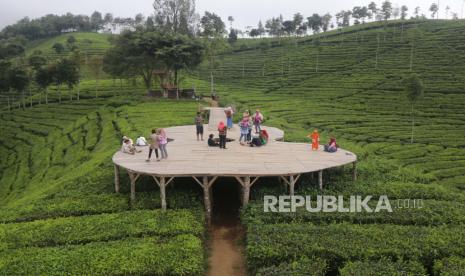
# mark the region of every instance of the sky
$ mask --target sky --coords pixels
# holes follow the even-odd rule
[[[201,15],[206,11],[214,12],[222,17],[228,25],[227,16],[234,16],[233,27],[244,30],[246,26],[256,26],[259,20],[265,21],[269,18],[282,14],[285,19],[291,18],[294,13],[301,12],[306,18],[314,13],[323,14],[327,12],[334,14],[343,9],[347,10],[358,5],[367,5],[372,0],[248,0],[196,0],[197,12]],[[104,13],[111,12],[114,16],[127,17],[134,17],[138,12],[147,15],[151,15],[153,11],[152,4],[153,0],[0,0],[0,29],[26,16],[33,18],[39,17],[50,13],[63,14],[70,12],[74,14],[85,14],[89,15],[96,10]],[[412,13],[416,6],[420,6],[422,12],[430,17],[429,6],[438,0],[391,0],[394,6],[407,5]],[[445,18],[445,7],[449,6],[452,12],[457,12],[460,18],[464,0],[439,0],[440,11],[440,18]],[[380,5],[382,1],[376,0],[376,4]]]

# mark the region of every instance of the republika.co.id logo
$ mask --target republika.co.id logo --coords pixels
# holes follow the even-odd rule
[[[296,196],[272,196],[266,195],[264,198],[264,212],[277,212],[284,213],[295,212],[299,208],[304,208],[309,212],[317,213],[318,212],[347,212],[356,213],[365,212],[369,213],[378,212],[393,212],[393,208],[423,208],[423,203],[421,199],[405,199],[395,201],[393,207],[387,195],[379,196],[377,200],[370,196],[363,197],[359,195],[353,195],[348,197],[348,198],[341,195],[337,196],[329,195],[319,195],[315,197],[295,195]]]

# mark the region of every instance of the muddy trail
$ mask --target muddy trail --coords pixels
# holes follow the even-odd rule
[[[213,186],[212,194],[213,196],[213,210],[212,223],[210,227],[210,247],[209,268],[207,274],[209,276],[247,275],[247,270],[244,252],[245,251],[244,244],[245,231],[240,222],[239,213],[241,193],[239,185],[232,180],[225,179]]]

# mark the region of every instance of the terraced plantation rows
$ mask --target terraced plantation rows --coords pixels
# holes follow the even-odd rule
[[[178,102],[167,101],[143,102],[138,93],[132,96],[92,99],[49,104],[0,114],[3,123],[0,147],[0,153],[3,157],[0,164],[0,274],[46,274],[51,275],[74,274],[165,274],[198,275],[203,273],[205,265],[204,252],[204,220],[201,200],[195,186],[172,185],[167,191],[169,209],[166,213],[160,211],[159,193],[151,179],[142,179],[138,186],[138,200],[131,204],[129,200],[129,188],[123,185],[121,194],[114,194],[111,156],[120,146],[122,134],[134,137],[140,134],[147,135],[152,128],[191,123],[193,114],[197,111],[197,103],[188,101]],[[121,174],[123,183],[128,182],[127,175]],[[174,103],[180,110],[172,110]]]
[[[282,215],[263,213],[262,195],[267,194],[280,194],[284,192],[281,187],[263,183],[252,192],[255,202],[242,212],[242,219],[247,227],[247,256],[250,270],[261,275],[280,275],[288,273],[323,275],[335,273],[343,275],[365,275],[371,272],[393,274],[408,271],[415,275],[448,273],[453,268],[462,272],[465,248],[463,241],[465,190],[465,74],[464,21],[410,21],[405,23],[371,24],[343,32],[331,32],[316,39],[283,40],[281,44],[277,43],[243,50],[215,58],[219,66],[213,70],[216,91],[225,105],[235,105],[238,110],[260,108],[265,115],[267,124],[285,129],[287,141],[308,141],[305,137],[314,128],[321,129],[323,143],[331,136],[337,137],[339,145],[358,154],[359,181],[353,183],[349,177],[349,168],[331,170],[324,175],[327,195],[372,195],[376,198],[381,195],[387,195],[396,206],[400,199],[423,199],[424,209],[396,208],[393,214],[316,214],[303,212]],[[415,106],[415,122],[414,143],[410,144],[411,134],[411,109],[401,80],[412,72],[418,73],[425,86],[425,95]],[[190,81],[203,91],[210,91],[210,65],[206,62]],[[317,190],[317,180],[310,175],[303,178],[297,190],[298,194],[315,196],[322,193]]]

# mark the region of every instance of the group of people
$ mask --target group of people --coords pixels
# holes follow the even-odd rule
[[[133,143],[133,140],[126,136],[123,136],[123,141],[121,149],[122,152],[133,155],[142,151],[138,149],[137,150],[136,146],[142,147],[149,146],[149,152],[148,157],[146,160],[147,162],[151,162],[152,152],[155,152],[156,160],[161,162],[161,159],[166,159],[168,158],[167,148],[168,140],[166,132],[163,128],[158,129],[153,129],[148,142],[142,134],[136,140],[136,144]],[[161,158],[160,160],[159,151],[161,155]]]
[[[319,133],[317,129],[314,129],[313,133],[312,133],[306,136],[312,140],[311,147],[313,151],[317,151],[319,149],[320,137]],[[337,151],[338,147],[336,140],[334,137],[331,137],[329,141],[325,146],[324,144],[324,151],[326,152],[333,153]]]
[[[153,129],[149,138],[149,143],[141,134],[136,140],[136,144],[133,143],[133,140],[126,136],[123,136],[121,151],[125,153],[133,155],[142,151],[135,146],[149,146],[149,150],[147,162],[151,162],[152,152],[155,152],[156,160],[167,159],[168,157],[167,149],[168,139],[166,132],[162,127],[158,129]],[[242,145],[248,145],[252,147],[259,147],[267,144],[269,139],[267,131],[261,127],[264,120],[263,116],[257,108],[255,114],[251,115],[248,110],[244,112],[242,118],[238,124],[240,131],[239,143]],[[234,112],[232,108],[228,106],[225,110],[227,121],[220,121],[218,125],[218,130],[219,140],[215,139],[213,134],[210,133],[207,144],[211,147],[218,147],[222,149],[226,149],[227,135],[228,130],[233,127],[233,116]],[[196,131],[198,141],[203,141],[204,125],[204,120],[201,112],[197,112],[195,119]],[[316,152],[319,149],[320,135],[316,128],[312,133],[306,136],[312,140],[311,149]],[[338,149],[336,139],[332,137],[324,147],[324,152],[335,153]],[[255,133],[252,132],[253,128],[255,128]],[[161,155],[160,159],[159,151]]]

